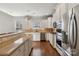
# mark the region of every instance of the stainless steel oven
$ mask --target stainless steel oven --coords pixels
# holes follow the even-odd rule
[[[62,46],[62,33],[57,32],[56,35],[56,43],[60,46]]]
[[[63,16],[63,20],[59,22],[59,25],[58,23],[57,27],[56,40],[57,47],[61,50],[64,56],[69,55],[71,55],[70,44],[69,46],[68,35],[68,24],[69,18],[68,13],[65,13]]]
[[[57,29],[56,32],[57,30],[56,35],[56,42],[60,47],[62,44],[62,21],[57,21],[57,27],[56,27]]]

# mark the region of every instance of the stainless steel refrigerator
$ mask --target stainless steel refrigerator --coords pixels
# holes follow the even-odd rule
[[[61,43],[62,41],[61,45],[63,46],[61,46],[64,56],[67,55],[71,55],[71,50],[70,43],[70,39],[68,38],[70,34],[69,35],[70,31],[69,33],[70,27],[69,28],[70,24],[71,21],[70,20],[72,10],[69,11],[64,14],[63,13],[62,20],[62,39]]]
[[[61,30],[63,30],[63,34],[62,47],[67,53],[73,56],[79,56],[79,5],[76,6],[70,10],[64,15],[63,16],[64,21],[62,22],[64,22],[64,26],[62,27],[65,28]],[[65,21],[66,19],[67,21],[68,22]],[[66,38],[65,39],[65,37],[66,37]]]
[[[68,33],[68,37],[70,45],[71,51],[71,55],[79,55],[79,5],[78,5],[73,8],[72,9],[70,12],[69,17],[70,15],[69,19],[70,17],[69,22]]]

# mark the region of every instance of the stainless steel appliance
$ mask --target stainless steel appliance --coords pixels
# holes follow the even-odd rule
[[[56,32],[56,46],[57,46],[58,50],[57,50],[60,53],[60,55],[62,55],[62,56],[66,56],[71,54],[68,53],[70,50],[68,50],[70,46],[68,45],[68,43],[67,43],[67,35],[66,36],[67,28],[66,27],[69,27],[66,24],[67,22],[65,21],[63,22],[63,21],[57,22],[57,32]],[[64,23],[64,22],[66,22],[66,23]],[[65,15],[68,16],[68,15]],[[62,25],[64,25],[62,26]],[[62,28],[64,28],[62,29]],[[64,23],[64,24],[63,23]],[[65,25],[64,24],[65,24]]]
[[[61,31],[62,27],[62,22],[60,21],[56,21],[53,23],[53,27],[57,29],[56,36],[56,42],[60,47],[61,45],[62,35]]]
[[[70,43],[68,39],[68,35],[69,31],[68,33],[69,29],[68,31],[68,26],[70,26],[70,20],[69,22],[71,15],[72,17],[71,13],[69,17],[69,13],[70,12],[71,12],[73,11],[69,11],[64,14],[62,18],[62,38],[61,47],[59,48],[61,48],[63,53],[65,54],[63,55],[71,55],[71,48],[70,50],[71,46],[70,48]]]
[[[79,25],[78,27],[79,21],[79,5],[75,6],[77,7],[72,8],[72,11],[71,9],[72,13],[70,12],[69,16],[71,13],[70,21],[69,22],[68,35],[69,43],[70,45],[71,55],[79,55]]]
[[[57,32],[56,35],[56,42],[61,48],[62,46],[62,33]]]
[[[78,27],[79,21],[79,5],[76,6],[70,10],[68,11],[70,12],[65,13],[63,16],[63,26],[62,33],[63,37],[62,42],[62,46],[61,46],[64,51],[65,51],[70,55],[75,56],[79,56],[79,25]]]
[[[56,45],[59,45],[57,46],[62,47],[62,31],[61,33],[62,29],[62,21],[57,21],[56,24],[57,22],[56,31],[57,31],[56,34]]]

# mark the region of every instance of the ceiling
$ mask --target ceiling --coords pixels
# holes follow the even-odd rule
[[[41,16],[53,14],[55,12],[55,8],[57,4],[55,3],[0,3],[0,10],[13,16],[24,16],[28,15],[33,16]]]

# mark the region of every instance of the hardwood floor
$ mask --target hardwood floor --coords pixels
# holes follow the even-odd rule
[[[33,42],[32,46],[33,48],[31,53],[30,56],[60,56],[58,52],[52,47],[51,46],[49,42]]]

